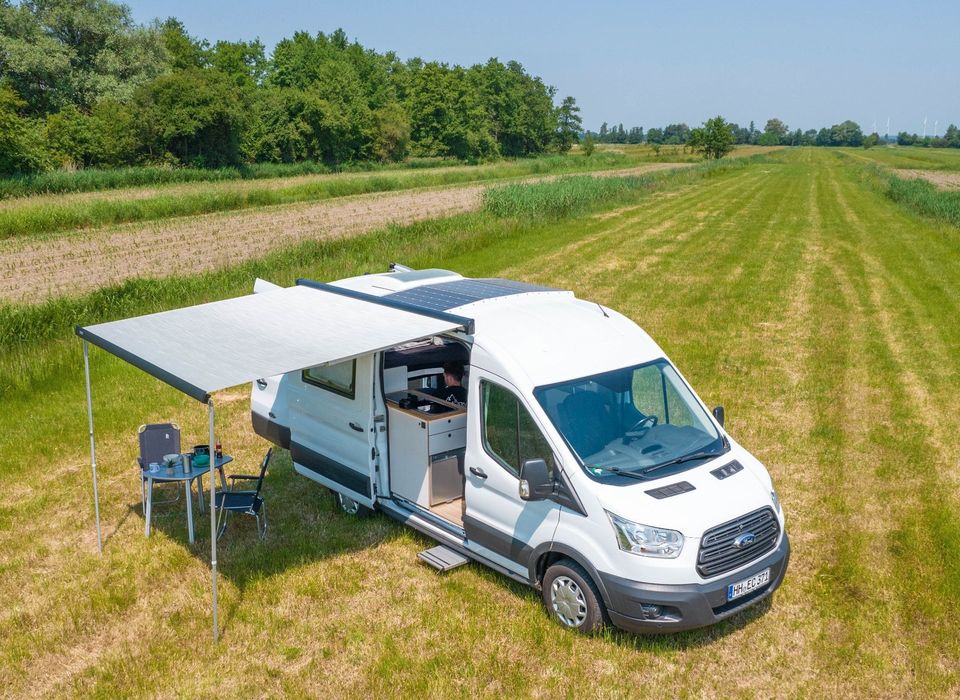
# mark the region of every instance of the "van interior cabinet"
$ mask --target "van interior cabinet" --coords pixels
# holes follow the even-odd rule
[[[415,408],[402,408],[388,398],[389,450],[391,491],[395,494],[428,509],[463,497],[463,458],[466,441],[466,414],[464,410],[449,411],[435,415]]]

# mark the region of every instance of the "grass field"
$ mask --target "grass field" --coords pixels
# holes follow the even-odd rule
[[[205,434],[205,412],[195,403],[96,349],[92,354],[106,551],[98,557],[93,533],[80,346],[57,307],[30,307],[0,316],[0,455],[0,692],[12,696],[209,696],[214,694],[430,697],[957,697],[960,684],[960,323],[960,229],[902,208],[864,177],[860,162],[819,149],[797,149],[652,192],[640,191],[600,211],[542,221],[479,212],[343,240],[304,243],[230,269],[161,281],[135,281],[76,300],[94,316],[121,316],[245,293],[256,273],[287,285],[297,276],[331,279],[384,268],[389,260],[550,284],[621,310],[652,333],[709,404],[725,404],[730,433],[767,464],[778,487],[794,549],[787,579],[772,601],[707,630],[650,639],[611,630],[590,639],[566,633],[546,617],[536,593],[472,563],[442,577],[416,561],[429,542],[380,516],[361,522],[338,514],[326,492],[292,473],[288,454],[282,452],[266,483],[272,526],[267,541],[257,545],[252,527],[236,527],[225,539],[220,553],[223,636],[216,650],[209,645],[209,542],[202,527],[196,547],[187,546],[182,507],[160,512],[154,537],[144,539],[133,462],[137,424],[177,418],[189,443]],[[266,446],[249,429],[247,389],[219,393],[218,432],[242,470],[252,471]]]
[[[647,148],[635,147],[628,150],[603,150],[588,158],[580,154],[542,156],[537,158],[505,160],[473,166],[449,165],[445,167],[380,169],[363,173],[307,174],[267,178],[160,183],[145,187],[112,188],[66,194],[45,194],[0,200],[0,238],[35,235],[121,223],[151,221],[168,218],[321,200],[360,194],[454,185],[540,175],[554,175],[628,168],[651,163],[700,161],[700,156],[674,148],[662,150],[659,155]]]
[[[870,160],[889,167],[901,169],[960,171],[960,149],[949,148],[897,147],[877,147],[869,149],[838,149],[853,156]]]

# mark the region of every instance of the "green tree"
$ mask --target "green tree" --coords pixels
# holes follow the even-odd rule
[[[409,119],[405,111],[400,104],[394,102],[383,106],[373,112],[372,155],[381,162],[392,161],[400,161],[406,156],[411,134],[411,127]]]
[[[207,41],[195,39],[188,34],[185,27],[181,21],[174,17],[170,17],[154,26],[160,34],[170,68],[174,70],[187,70],[193,68],[203,68],[209,66],[209,45]]]
[[[209,52],[209,63],[211,67],[233,77],[238,86],[251,88],[261,84],[266,76],[268,63],[265,54],[264,46],[258,39],[250,42],[239,41],[235,42],[218,41]]]
[[[851,120],[847,120],[839,124],[835,125],[831,129],[831,145],[838,146],[845,146],[858,147],[862,145],[864,141],[864,136],[859,125]]]
[[[771,118],[766,123],[763,134],[758,138],[758,144],[768,146],[780,145],[785,143],[788,132],[788,126],[778,118]]]
[[[126,6],[103,0],[25,0],[17,6],[4,0],[0,5],[0,49],[2,74],[18,94],[25,99],[31,113],[39,115],[59,110],[70,104],[86,112],[100,99],[129,100],[138,87],[168,70],[167,58],[161,33],[157,27],[145,28],[134,23]]]
[[[663,143],[670,145],[682,145],[688,142],[690,134],[690,129],[684,122],[677,124],[668,124],[663,130]]]
[[[556,111],[556,121],[557,125],[555,136],[556,149],[561,152],[567,152],[578,139],[582,129],[582,120],[579,114],[580,110],[572,96],[566,96]]]
[[[960,148],[960,129],[958,129],[956,125],[950,123],[944,134],[944,139],[948,147],[956,148]]]
[[[155,160],[169,154],[182,163],[213,167],[240,163],[240,137],[246,118],[231,80],[219,71],[190,69],[163,76],[142,87],[136,95],[137,115],[143,142]]]
[[[39,124],[34,120],[24,117],[20,112],[26,107],[25,102],[16,95],[12,89],[0,82],[0,175],[7,176],[32,173],[45,169],[50,164],[48,155],[44,146]]]
[[[708,159],[719,159],[734,149],[735,137],[732,125],[726,122],[720,115],[706,121],[702,127],[695,128],[690,132],[689,144],[695,151],[701,153]]]
[[[596,144],[595,140],[592,134],[588,133],[583,139],[581,143],[581,147],[586,157],[591,156],[595,150]]]

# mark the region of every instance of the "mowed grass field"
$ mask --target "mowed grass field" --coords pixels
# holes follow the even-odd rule
[[[214,648],[209,641],[209,530],[201,525],[196,546],[187,545],[182,504],[159,510],[154,536],[145,540],[134,464],[136,426],[145,422],[175,418],[189,446],[206,434],[203,407],[94,348],[92,352],[105,550],[97,556],[93,529],[80,344],[65,327],[49,340],[18,344],[6,336],[0,361],[0,601],[0,693],[12,696],[103,696],[321,695],[335,697],[958,697],[960,681],[960,229],[903,210],[864,178],[857,161],[818,148],[787,151],[580,217],[541,221],[470,214],[347,240],[309,244],[194,281],[139,282],[88,299],[91,315],[112,299],[121,315],[244,293],[257,273],[288,285],[296,275],[327,280],[385,268],[388,261],[450,268],[472,276],[501,276],[565,287],[624,312],[651,333],[710,405],[725,404],[730,433],[769,466],[785,510],[794,552],[785,583],[771,601],[714,627],[670,637],[641,637],[612,630],[588,639],[568,633],[549,620],[535,592],[472,563],[443,576],[418,563],[416,554],[431,542],[380,516],[358,521],[337,513],[324,489],[294,474],[282,450],[265,483],[272,530],[261,545],[249,523],[234,523],[220,550],[222,639]],[[250,430],[247,388],[219,393],[218,432],[240,471],[252,472],[266,446]]]

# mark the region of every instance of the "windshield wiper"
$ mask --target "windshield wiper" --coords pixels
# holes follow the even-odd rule
[[[669,466],[695,460],[718,457],[724,454],[727,450],[714,451],[701,451],[695,452],[651,466],[641,469],[639,474],[647,474]]]
[[[589,465],[587,468],[591,470],[598,470],[607,472],[640,480],[646,480],[642,474],[635,471],[627,470],[617,467],[609,467],[598,465]]]

